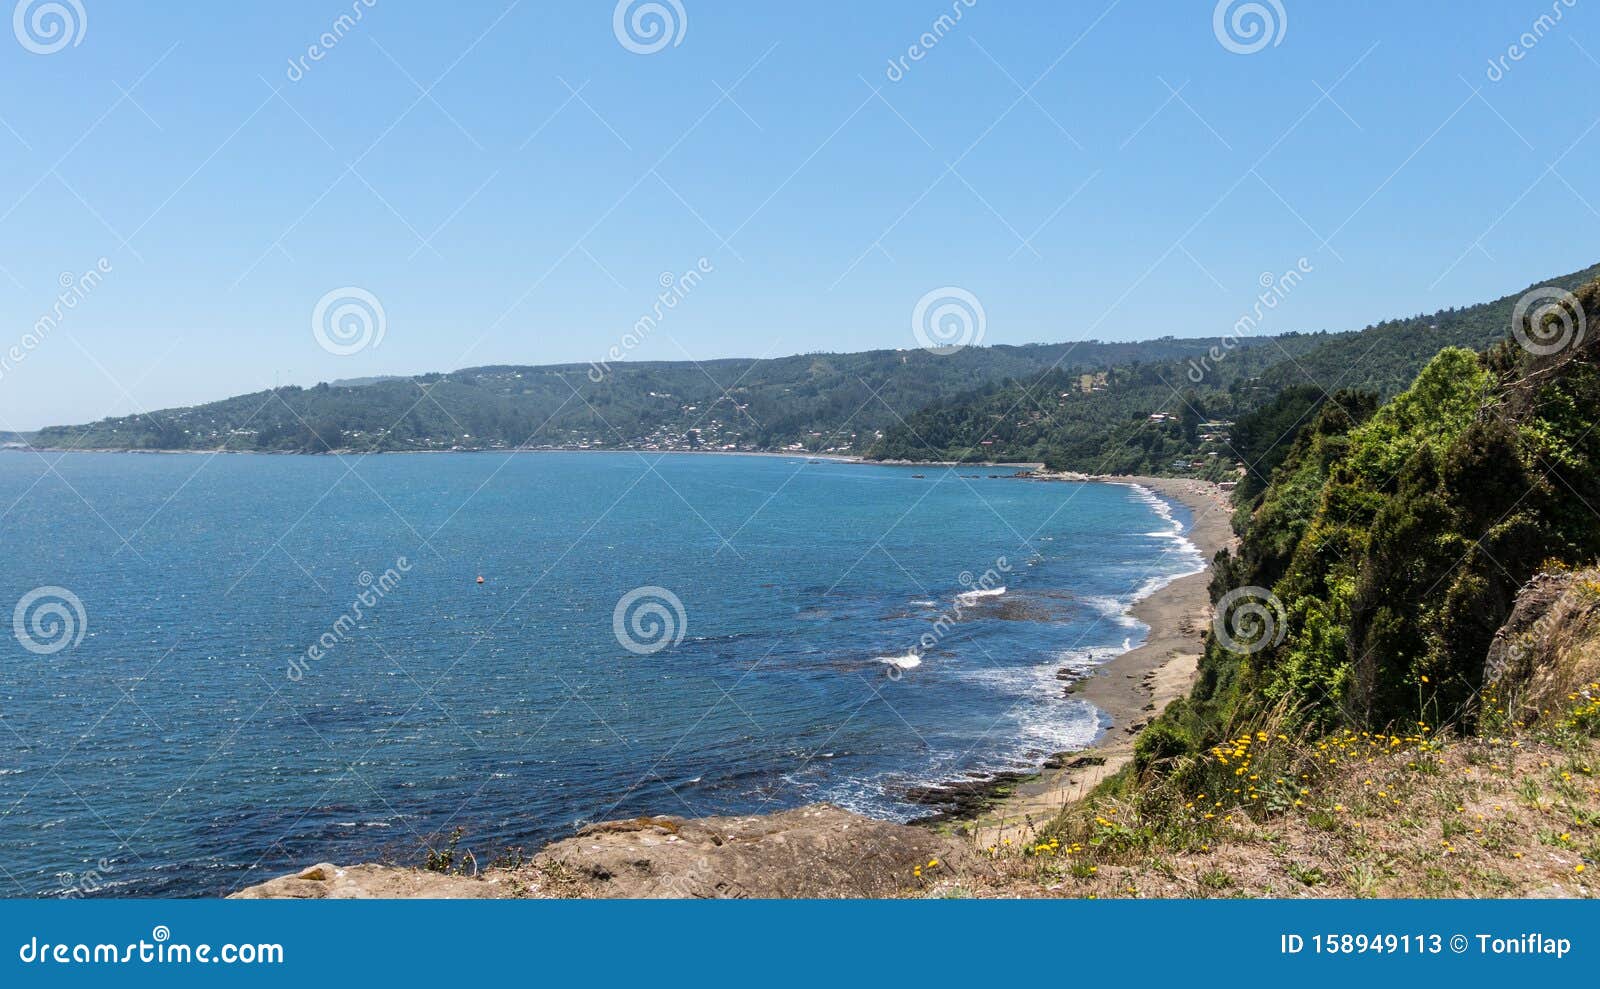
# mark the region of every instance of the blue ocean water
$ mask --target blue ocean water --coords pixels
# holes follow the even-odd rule
[[[0,645],[0,889],[6,894],[216,895],[314,861],[414,860],[430,836],[459,827],[474,852],[536,847],[589,821],[648,813],[699,815],[772,811],[820,799],[903,820],[927,812],[904,798],[909,787],[1036,765],[1045,755],[1087,744],[1102,727],[1093,707],[1064,695],[1059,669],[1089,670],[1143,637],[1124,609],[1137,597],[1202,564],[1181,533],[1188,514],[1132,486],[1027,482],[976,468],[907,468],[763,457],[566,453],[331,457],[4,453],[0,465],[0,614],[18,607]]]

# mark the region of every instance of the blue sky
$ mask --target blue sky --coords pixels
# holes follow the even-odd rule
[[[22,429],[207,400],[272,385],[490,364],[597,360],[653,305],[662,272],[683,273],[705,258],[711,270],[630,359],[705,358],[914,346],[910,315],[925,292],[955,285],[981,300],[989,343],[1221,335],[1253,304],[1260,276],[1307,260],[1313,270],[1263,329],[1353,329],[1378,319],[1480,301],[1592,263],[1600,163],[1591,96],[1600,80],[1600,16],[1581,0],[1321,4],[1282,0],[1275,45],[1238,55],[1217,39],[1211,2],[919,0],[762,4],[683,0],[680,43],[639,55],[617,40],[611,1],[462,0],[448,5],[354,0],[139,4],[76,0],[85,13],[74,43],[42,55],[1,34],[0,353],[55,306],[62,272],[111,269],[24,359],[0,370],[0,428]],[[369,291],[385,310],[382,343],[342,357],[318,345],[310,321],[320,298],[347,285]],[[362,18],[293,81],[289,64],[355,6]],[[962,18],[893,81],[888,66],[956,6]],[[1488,67],[1556,8],[1523,58]]]

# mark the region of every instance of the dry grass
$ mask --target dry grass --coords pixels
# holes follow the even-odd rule
[[[1590,685],[1563,716],[1532,728],[1506,723],[1499,734],[1441,740],[1424,724],[1407,736],[1349,732],[1315,741],[1265,729],[1247,733],[1176,769],[1165,782],[1138,789],[1132,797],[1096,796],[1064,814],[1032,848],[993,848],[994,876],[917,876],[928,896],[958,890],[962,895],[1044,897],[1590,897],[1600,856],[1600,685]]]

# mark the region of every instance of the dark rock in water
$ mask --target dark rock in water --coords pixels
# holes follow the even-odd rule
[[[1075,755],[1071,753],[1057,753],[1045,761],[1044,768],[1049,770],[1074,769],[1104,765],[1106,761],[1105,757],[1092,755]]]
[[[1056,610],[1042,606],[1040,602],[1014,597],[1003,597],[996,599],[987,599],[996,603],[982,609],[984,616],[1007,621],[1038,622],[1050,621],[1056,617]]]
[[[918,818],[912,823],[926,825],[974,817],[1011,792],[1017,783],[1027,779],[1031,774],[1009,771],[982,776],[974,779],[908,789],[903,796],[906,801],[938,809],[934,813]]]

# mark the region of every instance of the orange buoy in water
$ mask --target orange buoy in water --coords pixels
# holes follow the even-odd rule
[[[481,585],[485,582],[484,577],[480,575],[476,579],[476,583]]]

